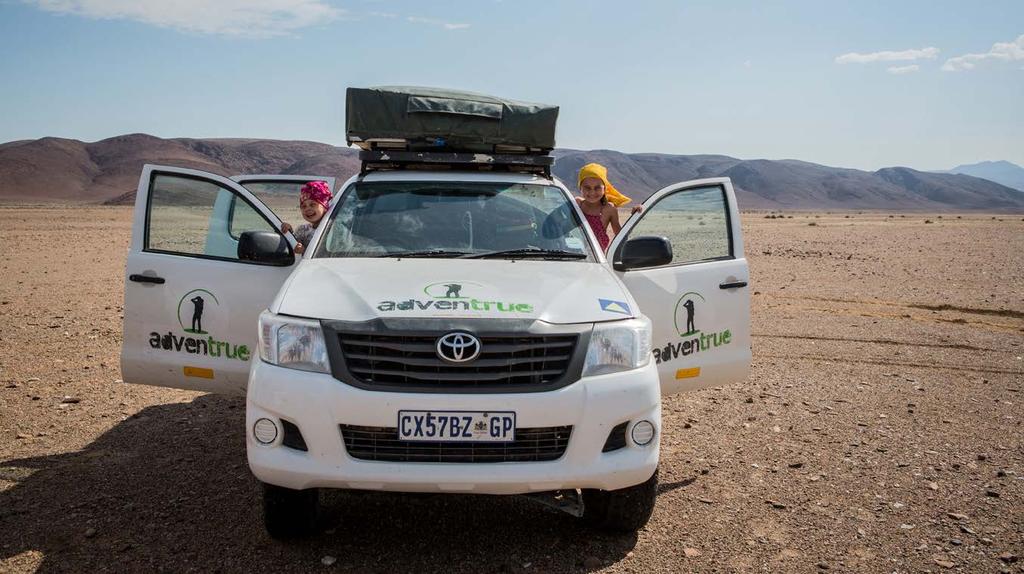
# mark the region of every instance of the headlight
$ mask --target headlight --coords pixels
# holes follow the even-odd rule
[[[276,315],[269,312],[265,312],[260,315],[259,324],[259,350],[261,359],[266,362],[283,367],[301,370],[326,373],[330,371],[322,330],[318,322],[309,320]]]
[[[651,322],[647,317],[635,319],[595,324],[590,340],[583,371],[583,376],[603,374],[640,368],[648,364],[651,354]]]

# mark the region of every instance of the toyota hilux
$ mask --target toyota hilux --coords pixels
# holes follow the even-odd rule
[[[671,184],[650,196],[603,252],[569,189],[551,175],[465,169],[365,170],[341,186],[302,257],[272,208],[294,209],[297,186],[317,176],[252,176],[228,178],[192,169],[147,165],[140,177],[126,271],[122,372],[127,382],[246,396],[247,463],[263,486],[265,526],[273,537],[286,537],[314,531],[321,489],[508,495],[565,492],[577,495],[579,514],[605,529],[633,531],[647,523],[655,504],[664,396],[744,380],[751,356],[747,265],[735,195],[728,178],[708,179]]]

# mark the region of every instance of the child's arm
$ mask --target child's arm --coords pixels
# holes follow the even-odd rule
[[[619,219],[618,210],[612,204],[607,204],[604,209],[606,210],[609,215],[609,222],[611,225],[613,232],[617,235],[621,229],[621,225]]]
[[[294,238],[294,231],[292,226],[287,222],[282,222],[280,230],[282,234],[288,233],[292,233]],[[304,253],[305,247],[302,242],[297,242],[294,248],[294,252],[297,254],[301,254]]]

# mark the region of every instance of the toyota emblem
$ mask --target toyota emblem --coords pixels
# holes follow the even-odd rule
[[[443,360],[453,363],[462,363],[474,360],[481,353],[481,343],[478,338],[468,333],[460,332],[451,332],[439,338],[436,344],[436,353]]]

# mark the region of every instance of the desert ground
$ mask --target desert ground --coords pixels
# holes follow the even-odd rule
[[[130,231],[131,207],[2,207],[0,237],[6,250],[0,274],[0,572],[410,572],[678,572],[682,571],[869,572],[1024,572],[1024,220],[1019,216],[837,213],[744,213],[746,254],[750,261],[754,364],[746,383],[665,399],[660,496],[651,523],[635,536],[605,536],[527,499],[474,496],[419,496],[337,491],[327,495],[324,531],[310,540],[286,544],[270,540],[262,528],[259,487],[245,465],[243,399],[123,384],[118,367],[122,325],[124,264]]]

